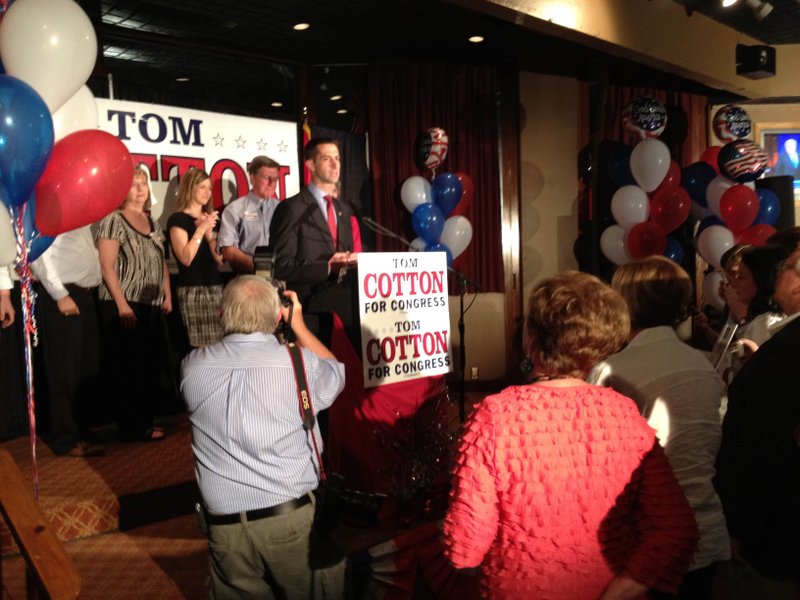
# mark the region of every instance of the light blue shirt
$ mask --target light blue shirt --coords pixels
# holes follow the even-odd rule
[[[259,332],[250,334],[230,334],[214,345],[194,350],[182,362],[181,392],[186,401],[193,429],[192,444],[196,462],[196,476],[202,497],[209,511],[218,514],[228,514],[269,507],[300,497],[319,486],[318,466],[310,435],[303,428],[293,367],[288,351],[274,336]],[[308,350],[303,350],[308,386],[315,414],[331,405],[344,387],[344,365],[333,359],[322,359]],[[318,426],[314,426],[318,444],[322,443]]]
[[[313,195],[321,211],[326,222],[328,218],[327,202],[323,196],[328,195],[314,184],[310,182],[307,187],[309,192]],[[334,210],[334,218],[338,225],[338,217],[337,212],[338,211]]]
[[[237,199],[227,205],[222,214],[220,231],[218,241],[219,247],[233,246],[252,256],[257,246],[269,246],[269,230],[271,219],[279,202],[276,198],[260,199],[252,191],[246,195]]]

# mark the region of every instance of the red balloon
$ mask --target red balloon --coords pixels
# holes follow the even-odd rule
[[[133,177],[133,163],[131,155],[123,143],[113,135],[99,130],[83,130],[72,133],[56,143],[49,161],[36,187],[37,210],[35,218],[36,226],[43,235],[52,236],[95,222],[120,206],[129,191]]]
[[[725,190],[720,199],[720,216],[727,226],[734,234],[738,234],[742,232],[752,224],[758,214],[759,204],[757,193],[753,190],[741,184],[737,184]]]
[[[755,224],[742,231],[737,241],[742,244],[747,244],[755,246],[761,246],[766,244],[768,238],[776,232],[775,227],[767,224]]]
[[[646,221],[633,226],[628,233],[626,239],[626,243],[629,254],[635,259],[641,259],[653,255],[662,255],[666,247],[666,235],[660,227],[652,222]]]
[[[720,171],[718,163],[718,157],[720,152],[722,148],[721,146],[712,146],[708,148],[701,154],[700,161],[704,162],[712,166],[717,174],[720,174]]]
[[[656,188],[655,193],[666,187],[679,186],[681,185],[681,180],[682,172],[680,167],[677,162],[671,161],[666,175],[661,184]]]
[[[654,193],[650,203],[650,220],[661,228],[663,232],[668,233],[672,232],[685,222],[691,212],[692,202],[691,198],[685,189],[677,185],[661,188]]]
[[[457,172],[455,175],[462,185],[462,195],[458,203],[448,216],[450,217],[460,215],[465,216],[472,203],[474,194],[474,186],[471,178],[468,174],[461,172]]]

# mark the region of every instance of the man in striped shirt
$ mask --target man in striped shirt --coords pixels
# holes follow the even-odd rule
[[[308,386],[315,412],[329,408],[344,386],[344,367],[306,327],[300,304],[294,291],[284,293],[292,302],[291,310],[281,305],[276,289],[262,278],[242,275],[227,285],[222,298],[222,321],[225,337],[216,344],[192,351],[183,362],[181,388],[188,407],[193,430],[193,449],[196,460],[196,476],[205,506],[210,551],[212,596],[216,598],[266,597],[311,598],[320,596],[341,597],[344,563],[325,571],[313,571],[308,567],[309,539],[314,512],[311,492],[319,485],[319,467],[310,434],[303,429],[296,382],[290,355],[273,334],[281,317],[288,321],[302,349]],[[316,424],[315,435],[320,440]]]

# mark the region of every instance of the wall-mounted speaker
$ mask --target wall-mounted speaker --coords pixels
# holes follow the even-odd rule
[[[737,44],[736,49],[736,74],[753,79],[760,79],[774,76],[776,73],[776,52],[774,47],[762,45],[747,46],[742,44]]]

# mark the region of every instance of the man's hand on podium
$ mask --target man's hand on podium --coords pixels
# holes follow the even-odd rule
[[[343,268],[346,269],[350,267],[355,267],[357,264],[357,260],[358,252],[337,252],[328,260],[328,272],[333,273],[339,271]]]

